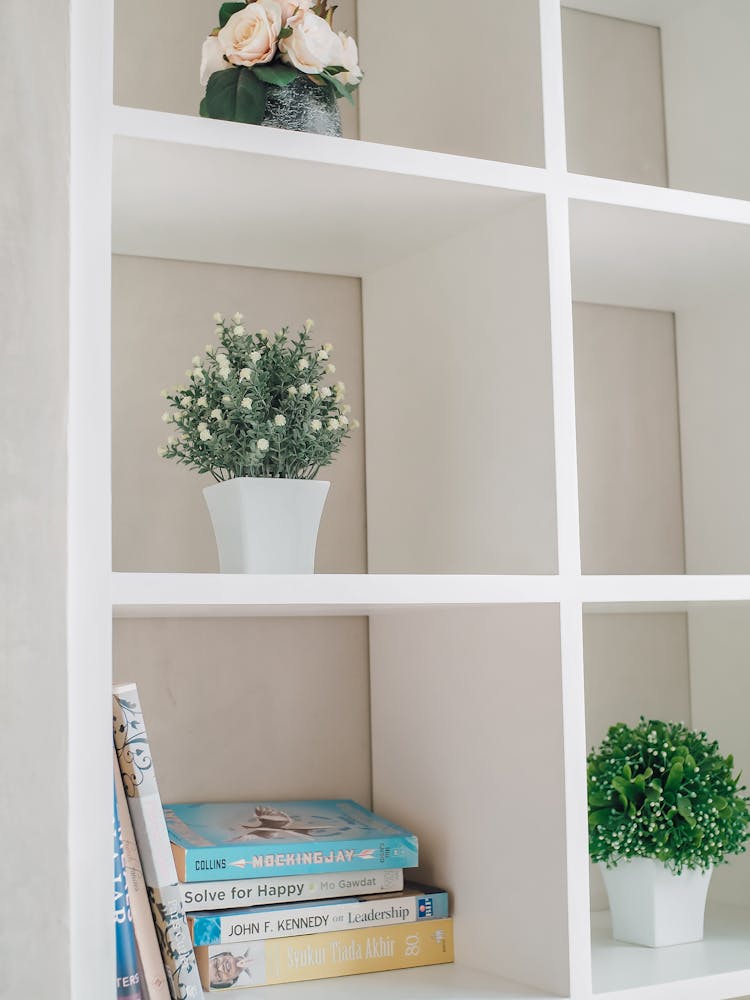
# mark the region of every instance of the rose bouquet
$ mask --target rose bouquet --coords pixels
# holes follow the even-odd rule
[[[263,330],[255,334],[247,333],[239,313],[227,321],[219,314],[215,314],[217,345],[206,345],[205,358],[194,356],[186,384],[162,393],[170,405],[162,419],[177,430],[159,450],[160,455],[212,476],[218,482],[247,476],[280,479],[313,479],[321,468],[331,463],[358,422],[349,418],[350,408],[344,401],[345,383],[323,384],[337,370],[329,358],[334,346],[327,343],[317,349],[309,343],[312,321],[308,320],[296,338],[290,337],[287,327],[273,334]]]
[[[214,29],[203,44],[200,82],[207,87],[200,109],[201,116],[255,124],[277,124],[303,129],[304,125],[278,122],[273,112],[275,103],[293,94],[300,101],[312,97],[326,100],[335,108],[337,98],[343,97],[350,100],[363,75],[358,63],[358,52],[355,39],[333,29],[334,7],[326,0],[244,0],[222,3],[219,12],[219,27]]]

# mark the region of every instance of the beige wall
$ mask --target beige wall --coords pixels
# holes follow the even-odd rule
[[[667,164],[661,67],[661,42],[659,28],[564,8],[562,12],[568,166],[573,172],[659,185],[667,185]]]
[[[166,406],[159,392],[180,382],[191,358],[213,340],[213,313],[243,311],[248,329],[299,327],[309,316],[316,321],[315,333],[321,342],[332,341],[338,378],[346,382],[353,415],[363,421],[361,296],[359,279],[118,256],[113,259],[113,558],[115,571],[214,572],[219,568],[216,547],[201,488],[214,480],[157,457],[156,448],[165,441],[168,429],[160,418]],[[332,482],[321,525],[316,566],[319,572],[366,572],[364,476],[364,424],[354,432],[333,464],[318,477]]]
[[[580,304],[574,306],[575,364],[582,559],[584,573],[681,573],[685,572],[680,439],[674,322],[672,313]]]
[[[544,164],[538,6],[528,0],[461,0],[460,9],[450,0],[432,0],[427,6],[420,0],[358,0],[361,60],[366,76],[361,88],[361,135],[367,140],[540,166]],[[420,21],[428,20],[429,44],[421,44]],[[410,30],[394,30],[393,12],[398,14],[399,23],[408,23]]]
[[[115,623],[114,665],[116,682],[137,682],[155,761],[163,801],[238,801],[266,798],[351,797],[368,806],[371,798],[370,765],[368,619],[350,618],[179,620],[120,620]]]
[[[69,99],[67,55],[70,31],[68,4],[32,8],[20,0],[5,0],[0,7],[0,28],[6,49],[0,65],[0,83],[5,96],[0,111],[3,186],[0,198],[0,402],[3,487],[0,503],[0,598],[3,611],[0,632],[0,750],[5,765],[0,776],[0,840],[5,861],[0,879],[0,963],[4,998],[35,992],[40,999],[71,996],[69,874],[65,863],[69,798],[67,786],[66,537],[66,431],[68,343]],[[54,978],[29,984],[30,927],[35,941],[43,942],[45,964]],[[28,39],[34,37],[34,69],[29,68]]]

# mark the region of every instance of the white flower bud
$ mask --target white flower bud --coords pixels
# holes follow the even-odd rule
[[[269,447],[269,443],[267,439],[262,438],[257,441],[256,447],[259,452],[264,453],[268,451]]]
[[[213,315],[213,319],[216,324],[222,324],[223,322],[223,317],[221,313],[217,312]]]
[[[319,419],[315,418],[316,419],[311,420],[310,424],[312,431],[319,431],[322,427],[322,423]]]
[[[242,313],[236,312],[232,318],[233,323],[236,325],[242,323],[243,317]]]
[[[298,370],[303,371],[307,370],[309,367],[309,360],[306,358],[301,358],[298,363]]]
[[[252,375],[252,371],[248,368],[245,368],[240,371],[239,376],[239,381],[241,382],[246,381],[250,379]]]

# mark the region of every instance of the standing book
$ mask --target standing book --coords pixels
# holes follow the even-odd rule
[[[116,755],[114,753],[114,776],[116,800],[121,832],[122,853],[136,945],[141,971],[141,982],[144,1000],[170,1000],[170,994],[146,887],[141,863]]]
[[[113,863],[113,885],[116,958],[116,1000],[145,1000],[141,989],[137,958],[136,945],[126,877],[120,818],[116,790],[113,799],[114,840]]]
[[[196,948],[196,954],[205,990],[213,990],[250,987],[313,980],[447,963],[453,962],[453,923],[451,917],[377,928],[365,928],[258,941],[247,944],[201,946]]]
[[[328,873],[415,867],[418,863],[418,843],[415,835],[350,800],[305,800],[301,801],[229,803],[187,803],[164,805],[165,816],[180,881],[186,883],[263,875],[317,875]]]
[[[115,687],[113,694],[113,728],[115,749],[140,857],[157,935],[171,995],[174,1000],[202,1000],[201,983],[190,938],[168,837],[146,729],[137,689],[134,684]]]

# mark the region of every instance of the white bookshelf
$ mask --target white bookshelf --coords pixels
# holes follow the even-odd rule
[[[81,755],[104,762],[72,780],[72,964],[78,1000],[112,996],[111,949],[91,963],[88,950],[108,915],[109,853],[87,850],[97,832],[109,831],[108,702],[112,673],[139,679],[165,796],[237,792],[244,771],[229,756],[255,761],[246,794],[295,793],[352,794],[419,832],[426,876],[449,887],[455,903],[457,965],[274,988],[241,996],[450,1000],[725,998],[750,995],[750,920],[736,899],[750,888],[750,868],[741,860],[715,881],[705,943],[659,952],[613,944],[589,874],[584,761],[605,698],[655,697],[626,656],[619,674],[591,640],[615,614],[636,645],[665,620],[665,634],[685,633],[685,655],[670,646],[670,671],[695,724],[716,730],[750,772],[750,747],[740,705],[750,696],[742,665],[750,643],[750,544],[744,384],[750,250],[750,145],[730,110],[749,61],[738,59],[735,39],[750,36],[750,12],[742,2],[727,0],[719,29],[709,33],[699,0],[664,0],[658,5],[619,0],[565,4],[583,15],[627,19],[659,30],[667,165],[673,188],[567,170],[563,46],[585,43],[586,20],[562,21],[559,0],[470,0],[465,5],[500,52],[468,101],[443,65],[456,60],[453,33],[427,19],[421,65],[408,65],[394,106],[391,45],[381,11],[401,12],[416,0],[345,2],[342,16],[354,19],[367,76],[359,99],[360,140],[288,133],[196,118],[195,41],[205,26],[206,4],[79,0],[73,32],[80,48],[114,38],[114,103],[109,60],[76,68],[73,174],[71,434],[71,647],[79,663],[71,685],[70,727]],[[324,303],[345,286],[362,331],[349,355],[359,365],[364,437],[331,493],[350,491],[353,523],[328,526],[325,571],[313,577],[220,577],[199,538],[192,555],[184,541],[201,531],[198,481],[172,480],[199,499],[171,516],[164,470],[155,470],[149,417],[138,416],[162,378],[156,340],[183,321],[176,301],[208,273],[218,290],[278,288],[301,272],[300,291]],[[594,495],[607,517],[607,463],[593,492],[579,484],[579,451],[589,447],[577,408],[573,301],[674,314],[685,571],[643,572],[634,546],[635,573],[587,573],[580,557],[589,522],[580,497]],[[278,739],[269,721],[286,706],[300,731]],[[157,72],[152,60],[167,36],[181,55]],[[362,539],[361,559],[336,548],[337,532]],[[223,716],[212,681],[231,686],[235,708]],[[135,401],[129,452],[123,447],[127,392]],[[174,371],[204,343],[190,331]],[[142,272],[152,284],[141,298],[126,281]],[[654,686],[671,706],[666,668]],[[243,180],[258,198],[228,197]],[[578,107],[575,135],[585,134],[587,109]],[[694,95],[707,74],[712,79],[699,109]],[[308,647],[314,675],[293,658]],[[576,147],[569,161],[585,165],[587,149]],[[614,540],[631,545],[612,514]],[[183,764],[192,748],[200,762],[192,771]]]

